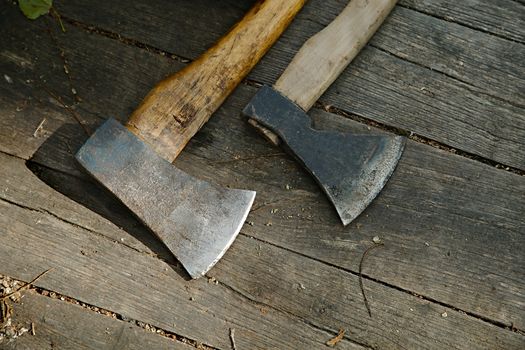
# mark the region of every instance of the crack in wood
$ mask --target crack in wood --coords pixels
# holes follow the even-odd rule
[[[112,39],[129,46],[133,46],[147,51],[148,52],[157,54],[161,56],[170,58],[182,63],[188,63],[193,61],[192,59],[181,56],[174,53],[163,50],[156,47],[139,41],[134,39],[128,38],[116,33],[91,25],[66,17],[62,16],[62,19],[68,23],[87,32],[92,34],[96,34],[107,38]]]
[[[102,308],[54,291],[45,288],[33,286],[33,283],[40,277],[50,270],[47,270],[39,276],[15,291],[16,292],[21,292],[27,285],[32,286],[31,290],[42,296],[62,302],[78,306],[84,309],[104,316],[133,324],[142,329],[163,337],[178,341],[202,350],[217,350],[219,349],[211,346],[183,336],[168,330],[141,321],[126,317],[124,315]],[[4,299],[6,296],[2,296]]]
[[[380,280],[365,274],[360,274],[364,279],[375,282],[381,285],[419,298],[453,310],[498,327],[518,333],[523,334],[525,330],[517,328],[512,325],[497,321],[476,313],[464,310],[449,304],[442,302],[430,297],[420,294],[411,291],[403,288]],[[286,251],[331,267],[353,275],[359,277],[359,272],[335,265],[331,263],[290,249],[276,244],[245,233],[241,231],[239,234],[249,238],[275,247]]]
[[[475,154],[452,147],[446,144],[426,137],[407,130],[385,124],[344,110],[333,106],[325,105],[319,100],[314,107],[336,115],[342,116],[348,119],[364,124],[372,126],[375,128],[406,137],[413,141],[423,144],[472,160],[488,165],[497,169],[513,173],[521,176],[525,176],[525,170],[510,166]]]
[[[397,6],[416,12],[435,18],[441,20],[459,25],[479,32],[513,42],[521,44],[525,44],[525,41],[518,40],[513,38],[510,38],[500,34],[494,32],[470,25],[464,22],[461,22],[445,16],[441,16],[430,12],[419,9],[400,3],[399,2]]]
[[[418,62],[399,55],[393,52],[376,45],[369,43],[368,46],[369,46],[391,56],[417,66],[443,75],[453,80],[465,85],[465,88],[477,94],[488,96],[495,99],[509,104],[515,107],[520,108],[525,108],[525,105],[523,105],[514,101],[503,98],[499,96],[481,91],[483,88],[475,85],[465,80],[463,80],[455,76],[438,69],[422,64]],[[488,130],[482,130],[486,132]]]

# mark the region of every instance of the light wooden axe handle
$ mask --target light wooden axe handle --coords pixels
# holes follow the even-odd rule
[[[283,73],[274,85],[273,88],[300,106],[304,111],[308,111],[317,100],[355,57],[366,44],[396,4],[397,0],[351,0],[344,10],[326,27],[306,41]],[[248,121],[255,127],[271,142],[275,144],[279,143],[278,136],[251,119]]]
[[[126,126],[133,133],[148,144],[161,156],[171,162],[176,158],[186,144],[222,103],[278,38],[307,0],[260,0],[252,8],[227,34],[201,56],[183,69],[160,82],[154,87],[131,116]]]

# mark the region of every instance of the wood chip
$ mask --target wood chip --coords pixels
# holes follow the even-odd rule
[[[235,330],[234,328],[230,328],[229,337],[230,337],[231,345],[232,350],[237,350],[235,339]]]
[[[332,347],[336,346],[343,338],[346,332],[345,329],[341,328],[339,331],[338,335],[331,339],[326,342],[326,345]]]
[[[43,118],[42,120],[35,130],[33,134],[33,137],[37,137],[39,133],[43,128],[43,126],[46,120],[46,118]]]
[[[31,333],[34,337],[36,334],[36,330],[34,322],[32,322],[31,325]]]

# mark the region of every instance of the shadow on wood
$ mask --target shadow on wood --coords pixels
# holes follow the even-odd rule
[[[135,217],[133,213],[110,192],[85,173],[74,157],[77,150],[84,144],[88,137],[82,127],[77,124],[64,124],[46,140],[27,163],[28,168],[43,181],[57,191],[105,218],[124,230],[149,247],[156,255],[167,263],[185,279],[190,279],[183,268],[165,245]],[[57,169],[74,169],[73,175]],[[54,164],[60,162],[54,169],[40,164]],[[90,125],[88,130],[94,130],[99,125]]]

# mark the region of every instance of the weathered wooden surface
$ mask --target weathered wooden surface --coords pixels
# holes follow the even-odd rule
[[[34,336],[31,331],[10,342],[0,343],[0,349],[25,349],[32,350],[37,349],[41,350],[54,349],[94,349],[98,350],[111,349],[175,349],[186,350],[195,349],[194,347],[147,331],[130,322],[121,321],[108,316],[89,311],[78,305],[43,296],[33,292],[25,292],[19,303],[10,303],[13,315],[12,322],[28,329],[34,328]]]
[[[44,21],[28,23],[18,15],[15,8],[0,8],[0,25],[8,30],[0,54],[0,73],[8,74],[14,83],[0,83],[0,150],[6,154],[1,156],[1,220],[0,271],[27,281],[49,264],[58,269],[40,282],[42,286],[219,348],[229,348],[228,328],[235,328],[238,348],[279,348],[319,348],[342,327],[349,330],[340,348],[374,347],[379,348],[521,348],[525,343],[523,336],[504,327],[512,325],[524,330],[524,232],[523,221],[525,185],[523,177],[411,141],[393,178],[379,198],[352,226],[343,230],[331,208],[311,179],[287,156],[266,144],[238,115],[256,89],[243,85],[182,153],[176,165],[190,173],[225,185],[258,190],[257,202],[240,237],[210,275],[220,282],[216,285],[205,280],[189,282],[163,247],[108,196],[98,190],[78,169],[71,158],[74,150],[87,137],[69,113],[42,88],[42,84],[71,104],[73,100],[58,51],[46,32]],[[89,129],[110,115],[123,121],[156,81],[184,64],[132,45],[69,26],[65,35],[54,32],[68,60],[74,87],[84,100],[74,107]],[[376,234],[384,240],[387,246],[371,254],[365,265],[365,283],[374,316],[369,319],[359,293],[356,273],[361,255]],[[313,111],[319,126],[368,131],[367,127],[324,112]],[[23,160],[34,156],[30,165],[46,181],[82,204],[77,204],[44,184],[26,168]],[[44,130],[32,135],[45,116]],[[210,4],[208,11],[226,11]],[[230,4],[229,12],[245,10]],[[372,48],[370,57],[384,54]]]
[[[525,12],[523,8],[524,3],[523,0],[502,0],[488,1],[464,0],[459,2],[452,0],[402,0],[400,4],[434,16],[442,18],[447,21],[459,23],[473,28],[479,30],[524,43],[525,41]]]
[[[470,27],[433,17],[433,9],[446,0],[442,0],[427,9],[429,14],[398,6],[367,47],[320,100],[352,113],[442,142],[452,147],[525,170],[525,148],[522,135],[525,128],[523,117],[524,107],[525,44],[480,32]],[[233,18],[216,14],[223,5],[209,4],[205,1],[193,2],[155,0],[148,3],[148,11],[141,10],[143,5],[129,6],[129,2],[112,2],[111,6],[102,1],[90,2],[93,11],[86,11],[73,0],[59,4],[60,11],[66,16],[150,45],[156,48],[194,59],[235,22]],[[346,5],[346,1],[334,0],[311,0],[281,39],[249,77],[255,81],[273,83],[305,40],[324,26]],[[481,10],[475,14],[482,18],[497,16],[500,7],[512,15],[508,22],[525,17],[525,8],[510,1],[501,1],[499,6],[481,6],[490,13],[485,16]],[[252,1],[246,0],[231,8],[239,17]],[[187,18],[201,18],[205,15],[215,21],[188,21]],[[137,23],[154,23],[158,31]],[[172,14],[181,12],[185,15],[174,19]],[[189,34],[180,38],[179,30]]]
[[[356,276],[343,270],[243,235],[238,238],[223,261],[219,262],[210,275],[218,281],[203,279],[187,281],[173,260],[160,260],[149,247],[143,246],[133,236],[122,231],[115,235],[115,230],[91,231],[71,223],[52,213],[58,205],[54,199],[36,193],[49,191],[47,185],[37,180],[31,181],[26,178],[34,177],[20,159],[0,154],[3,165],[2,188],[7,188],[8,201],[0,200],[2,214],[0,225],[7,230],[0,238],[1,256],[11,256],[2,265],[3,272],[20,279],[28,280],[45,268],[55,268],[35,284],[39,286],[112,311],[215,347],[227,348],[229,328],[235,328],[239,347],[294,349],[299,343],[306,348],[320,348],[340,327],[348,329],[347,341],[338,345],[342,348],[360,348],[357,343],[376,348],[400,347],[433,349],[466,345],[472,348],[517,348],[525,341],[521,335],[411,294],[368,280],[366,284],[374,318],[370,319],[362,303]],[[27,184],[26,191],[15,191],[19,181]],[[87,208],[78,210],[89,217],[93,215]],[[375,274],[367,269],[366,274]]]

